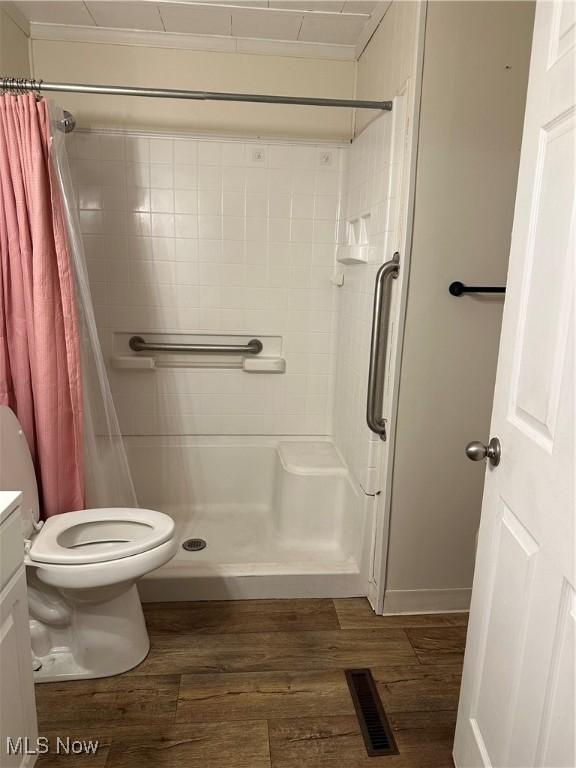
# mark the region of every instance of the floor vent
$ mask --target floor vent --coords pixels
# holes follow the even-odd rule
[[[399,753],[370,669],[345,669],[345,674],[360,726],[368,755],[377,756],[393,755]]]

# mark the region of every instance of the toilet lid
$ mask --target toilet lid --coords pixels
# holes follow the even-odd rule
[[[32,540],[29,555],[31,561],[65,565],[88,564],[115,560],[138,554],[159,546],[172,538],[174,530],[174,522],[169,516],[154,510],[122,508],[101,508],[66,513],[50,517],[39,532]]]
[[[13,491],[18,491],[22,493],[21,507],[23,530],[24,535],[28,536],[33,529],[33,521],[37,522],[39,518],[39,505],[38,492],[34,468],[28,444],[20,423],[11,409],[7,406],[0,406],[0,490]]]

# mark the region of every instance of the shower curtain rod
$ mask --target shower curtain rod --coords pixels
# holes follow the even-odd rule
[[[229,93],[202,91],[193,91],[176,89],[149,88],[130,86],[122,86],[95,84],[56,83],[39,80],[5,77],[0,77],[0,90],[17,93],[34,92],[40,95],[44,92],[97,94],[192,100],[228,101],[258,103],[335,107],[342,107],[388,111],[392,111],[392,101],[380,101],[307,97],[299,97],[259,94]]]

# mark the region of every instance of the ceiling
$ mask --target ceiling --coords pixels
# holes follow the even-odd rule
[[[38,2],[26,0],[9,4],[35,28],[41,25],[61,25],[91,29],[102,29],[164,33],[167,37],[175,34],[210,36],[221,38],[251,39],[297,43],[349,47],[350,53],[346,58],[358,58],[384,14],[390,2],[365,2],[361,0],[321,0],[313,2],[294,0],[264,0],[220,2],[185,0],[174,2],[166,0],[133,0],[127,1],[93,0],[56,2],[45,0]]]

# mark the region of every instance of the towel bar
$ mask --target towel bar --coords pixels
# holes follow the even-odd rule
[[[506,292],[506,288],[502,286],[468,286],[459,281],[455,281],[450,284],[449,289],[450,294],[457,297],[467,293],[492,293],[503,294]]]

